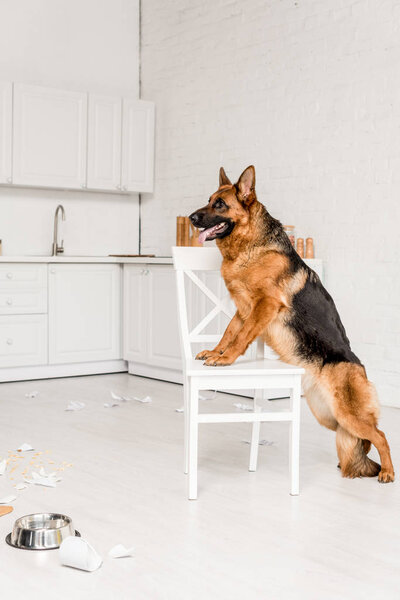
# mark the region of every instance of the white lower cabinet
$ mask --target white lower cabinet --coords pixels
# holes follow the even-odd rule
[[[148,294],[148,319],[146,336],[147,340],[147,358],[151,364],[167,368],[182,369],[182,364],[179,333],[175,273],[173,269],[160,265],[156,265],[149,268],[147,278],[149,283]]]
[[[47,315],[37,314],[0,316],[0,365],[3,367],[11,367],[41,365],[47,363]]]
[[[148,316],[146,293],[148,289],[148,280],[145,276],[145,269],[143,265],[124,265],[124,295],[123,336],[123,356],[124,360],[141,362],[146,361],[147,355],[147,350],[146,335]]]
[[[125,371],[127,362],[129,373],[175,382],[182,382],[182,371],[175,272],[172,264],[163,264],[61,263],[47,264],[29,263],[0,263],[0,381]],[[189,327],[193,329],[214,306],[187,279]],[[218,271],[199,275],[206,285],[220,298],[228,293]],[[205,332],[221,335],[229,321],[227,316],[219,315],[206,326]],[[323,278],[322,261],[308,259],[307,263]],[[246,353],[249,358],[256,356],[253,344]],[[122,315],[122,271],[124,294]],[[200,343],[195,351],[204,349]],[[231,303],[232,314],[236,310]]]
[[[130,372],[175,381],[179,379],[182,366],[179,338],[175,276],[173,268],[169,265],[124,265],[124,359],[130,363]]]
[[[49,363],[54,364],[121,359],[121,266],[113,264],[72,264],[54,265],[50,264],[49,269]]]

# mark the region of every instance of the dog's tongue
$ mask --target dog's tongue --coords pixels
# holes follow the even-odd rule
[[[204,230],[200,232],[199,237],[199,242],[202,244],[206,241],[208,236],[213,234],[214,230],[219,226],[217,225],[216,225],[212,227]]]

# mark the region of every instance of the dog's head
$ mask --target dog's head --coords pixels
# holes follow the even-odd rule
[[[217,191],[212,194],[207,205],[192,213],[189,218],[194,226],[202,229],[199,238],[200,244],[207,240],[222,239],[230,235],[236,227],[248,224],[250,206],[256,200],[255,187],[255,170],[253,166],[249,166],[241,175],[237,183],[232,185],[222,166],[220,169],[219,176],[219,187]]]

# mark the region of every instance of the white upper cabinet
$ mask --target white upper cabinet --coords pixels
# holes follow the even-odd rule
[[[154,103],[122,97],[82,93],[44,87],[0,82],[0,184],[51,188],[95,190],[121,193],[153,191],[154,167]]]
[[[13,167],[13,184],[62,188],[86,188],[87,117],[87,94],[20,84],[14,84]]]
[[[87,185],[90,189],[108,190],[112,191],[121,190],[121,145],[122,123],[122,102],[121,97],[103,96],[89,94],[88,117],[88,162]]]
[[[0,83],[0,183],[12,183],[12,98],[12,83],[8,82]]]
[[[122,142],[122,190],[126,191],[149,192],[153,192],[154,166],[154,116],[155,110],[153,102],[138,100],[124,99],[123,104],[123,117],[122,124],[123,133]]]

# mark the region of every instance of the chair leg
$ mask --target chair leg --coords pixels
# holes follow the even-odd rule
[[[190,406],[189,402],[190,384],[190,378],[186,377],[184,380],[184,384],[183,388],[184,394],[184,473],[187,474],[189,470],[189,416]]]
[[[252,433],[250,450],[249,471],[251,472],[255,472],[257,468],[258,453],[259,449],[260,431],[261,423],[258,421],[254,421],[252,427]],[[263,398],[263,390],[255,390],[254,403],[254,412],[261,412],[261,407],[257,402]]]
[[[190,409],[189,410],[189,454],[188,487],[188,496],[189,500],[193,500],[197,499],[197,479],[198,457],[198,401],[199,391],[197,386],[191,382],[188,397]]]
[[[292,417],[290,435],[290,495],[299,495],[299,461],[300,439],[300,413],[301,391],[301,380],[299,376],[291,391],[291,405]]]

